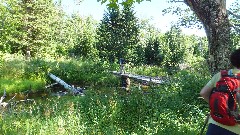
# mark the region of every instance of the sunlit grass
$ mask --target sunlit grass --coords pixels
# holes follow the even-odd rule
[[[3,90],[6,90],[7,93],[13,93],[25,91],[30,90],[34,92],[38,90],[42,90],[46,84],[45,80],[37,79],[39,80],[35,79],[34,80],[24,79],[12,79],[4,78],[0,78],[0,88],[1,92],[0,93],[3,93]]]
[[[206,83],[207,77],[187,71],[180,71],[172,77],[174,78],[169,84],[157,85],[142,87],[132,84],[130,93],[126,93],[123,89],[119,88],[119,78],[111,74],[107,71],[118,70],[117,66],[106,63],[78,59],[72,60],[66,60],[62,58],[55,61],[51,61],[44,59],[33,59],[30,61],[19,60],[15,59],[10,61],[3,61],[6,63],[0,65],[1,70],[0,75],[0,89],[2,93],[5,88],[8,93],[22,92],[28,90],[36,91],[44,88],[44,86],[53,82],[46,73],[50,72],[54,74],[70,84],[80,84],[84,86],[90,86],[86,91],[86,96],[75,96],[53,97],[49,96],[36,98],[34,102],[22,102],[15,106],[1,110],[0,119],[0,133],[6,135],[58,135],[56,134],[67,135],[91,134],[98,135],[135,135],[139,134],[144,135],[154,134],[163,135],[192,135],[199,134],[207,110],[204,105],[203,101],[198,98],[200,88]],[[126,71],[151,76],[165,76],[166,72],[162,69],[157,67],[142,66],[138,67],[126,67]],[[14,66],[9,65],[14,62]]]
[[[204,119],[204,113],[200,111],[198,106],[193,107],[189,106],[189,108],[185,102],[178,100],[182,97],[179,97],[176,91],[168,95],[169,90],[162,87],[151,89],[149,94],[144,94],[140,91],[133,88],[131,94],[128,94],[120,89],[113,88],[93,89],[87,91],[85,97],[77,96],[51,97],[40,99],[36,99],[35,102],[27,103],[23,103],[3,115],[1,119],[0,118],[1,133],[6,134],[14,134],[23,135],[27,134],[46,135],[59,134],[63,135],[94,134],[116,134],[121,135],[134,134],[140,134],[181,135],[192,135],[199,134],[199,129],[204,121],[199,121],[199,119]],[[169,100],[170,97],[180,101]]]

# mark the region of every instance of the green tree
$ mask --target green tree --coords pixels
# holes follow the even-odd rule
[[[145,49],[145,54],[146,64],[156,65],[160,65],[163,60],[163,55],[162,55],[160,50],[161,48],[160,44],[161,44],[158,38],[159,37],[152,37],[150,38],[149,38],[146,44],[147,44],[146,48]]]
[[[179,68],[179,64],[184,63],[185,58],[186,54],[186,46],[184,42],[184,36],[183,36],[181,31],[180,28],[173,26],[172,26],[170,31],[166,32],[164,38],[165,36],[165,45],[164,45],[162,54],[164,55],[164,66],[168,69],[169,73],[171,73]]]
[[[192,45],[193,43],[193,55],[197,57],[201,57],[207,59],[208,55],[207,57],[208,53],[207,38],[205,37],[201,37],[192,36],[190,37],[191,41]]]
[[[7,0],[5,1],[1,1],[1,8],[4,12],[0,15],[3,20],[3,29],[1,35],[2,36],[1,41],[1,49],[8,52],[13,53],[20,53],[25,54],[27,50],[30,50],[32,56],[38,55],[42,53],[46,53],[53,52],[54,48],[53,44],[56,43],[56,36],[61,35],[57,31],[62,19],[64,15],[63,11],[59,7],[59,5],[55,5],[52,0],[40,0],[36,1],[30,0],[25,0],[21,1],[17,0]]]
[[[140,40],[139,34],[140,28],[138,21],[138,19],[135,15],[135,13],[132,5],[125,5],[122,13],[123,19],[123,23],[122,40],[123,44],[127,45],[126,46],[124,49],[123,57],[125,57],[128,61],[133,62],[135,62],[138,56],[137,57],[136,51],[137,53],[138,44]]]
[[[91,17],[82,18],[78,15],[77,14],[73,14],[72,16],[67,19],[65,24],[66,26],[66,32],[67,36],[65,37],[63,37],[65,42],[64,41],[63,46],[66,46],[69,53],[75,56],[87,58],[96,58],[97,56],[97,51],[95,46],[96,42],[95,37],[96,39],[96,28],[97,22]]]
[[[22,22],[20,19],[22,15],[20,13],[21,9],[18,4],[16,0],[1,0],[0,7],[1,12],[0,16],[1,24],[0,41],[1,39],[0,46],[1,51],[6,52],[11,52],[12,48],[12,45],[18,45],[22,43],[20,42],[22,41],[18,40],[17,36],[21,35],[22,33],[19,29],[19,28],[22,24]]]
[[[105,12],[100,24],[97,30],[97,35],[98,41],[96,45],[97,49],[99,50],[99,54],[100,58],[108,60],[112,62],[116,59],[116,52],[121,50],[122,45],[119,46],[117,43],[120,43],[114,38],[116,38],[120,35],[118,31],[120,17],[120,11],[117,9],[108,9],[108,12]]]
[[[156,28],[151,24],[149,23],[149,19],[141,19],[143,20],[139,20],[139,27],[140,25],[139,34],[139,40],[136,51],[137,56],[135,60],[134,64],[141,64],[139,65],[146,64],[154,64],[154,65],[162,63],[160,61],[152,63],[153,62],[147,62],[151,56],[151,52],[145,52],[150,49],[150,50],[154,50],[153,48],[153,44],[155,44],[155,45],[159,44],[159,48],[161,43],[162,45],[162,41],[160,38],[162,35],[162,33]],[[159,60],[161,59],[161,54],[160,57],[157,58]],[[155,56],[157,55],[155,55],[154,58],[156,58]],[[155,43],[153,42],[156,41]]]
[[[131,4],[126,6],[124,6],[122,10],[118,9],[108,8],[108,12],[104,13],[104,16],[98,28],[97,34],[98,36],[97,49],[99,50],[99,54],[100,58],[108,59],[111,63],[112,62],[116,59],[124,58],[129,60],[127,61],[134,61],[136,52],[137,44],[139,41],[139,30],[138,21],[134,14]]]

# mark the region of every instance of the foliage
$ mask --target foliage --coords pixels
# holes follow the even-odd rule
[[[122,10],[116,9],[108,9],[108,12],[105,13],[103,18],[98,28],[97,33],[98,37],[97,48],[99,50],[99,54],[100,58],[113,62],[117,59],[118,61],[121,57],[122,58],[128,59],[128,61],[134,61],[135,57],[134,56],[136,48],[136,46],[139,41],[139,36],[138,34],[139,30],[138,21],[134,14],[134,12],[131,5],[129,6],[124,6]]]
[[[233,45],[232,47],[232,51],[233,50],[240,48],[240,37],[238,33],[234,33],[234,31],[231,35],[231,40],[233,41],[231,41]]]
[[[8,93],[19,92],[25,91],[27,90],[36,91],[44,89],[45,84],[46,84],[45,80],[45,76],[41,76],[39,75],[43,72],[38,71],[40,70],[33,72],[37,74],[31,74],[31,77],[28,76],[31,71],[27,69],[33,69],[29,67],[35,67],[39,65],[28,64],[30,63],[21,55],[17,55],[5,54],[1,59],[2,62],[0,68],[0,88],[1,90],[5,89]]]
[[[2,35],[2,50],[11,53],[15,53],[19,52],[25,54],[27,50],[30,50],[33,56],[37,53],[43,53],[43,50],[49,45],[51,41],[49,38],[53,37],[55,32],[50,29],[56,29],[56,22],[59,22],[61,17],[63,13],[60,13],[60,10],[57,10],[56,6],[54,5],[52,1],[41,0],[37,1],[27,1],[7,0],[1,5],[4,10],[2,18],[5,21],[2,23],[4,28]]]
[[[9,94],[14,93],[18,93],[22,92],[27,91],[35,92],[40,91],[44,89],[45,85],[46,84],[44,80],[40,79],[34,79],[36,80],[30,79],[14,79],[0,78],[0,85],[1,83],[0,88],[2,90],[7,90],[5,91]],[[0,92],[3,93],[3,91]]]
[[[160,53],[163,48],[162,45],[165,41],[161,38],[163,35],[163,33],[156,28],[151,24],[150,25],[149,19],[142,19],[144,20],[139,20],[140,25],[140,29],[139,33],[140,41],[139,41],[137,46],[136,53],[137,57],[133,63],[136,65],[143,65],[147,64],[152,65],[160,65],[163,61],[163,55]]]
[[[221,69],[228,68],[230,64],[229,65],[230,62],[226,59],[223,60],[222,57],[228,57],[229,54],[232,48],[232,44],[230,38],[230,29],[232,25],[230,21],[229,20],[227,13],[231,13],[226,9],[226,1],[191,1],[192,0],[176,1],[174,0],[170,2],[182,2],[186,4],[189,8],[188,9],[188,13],[191,9],[195,14],[196,16],[191,16],[189,20],[188,16],[185,22],[194,22],[195,25],[195,21],[196,17],[200,20],[205,29],[208,40],[209,46],[209,57],[211,57],[209,64],[208,62],[212,74],[214,74],[220,70]],[[108,6],[110,7],[117,8],[119,1],[104,0],[100,0],[104,3],[109,2]],[[131,3],[137,2],[133,0],[129,0],[126,4]],[[219,20],[220,19],[222,23],[215,23],[214,19],[215,20]],[[218,14],[221,14],[227,17],[221,17],[219,18]],[[239,16],[234,14],[235,17],[239,18]],[[181,14],[181,12],[178,12],[179,10],[176,11],[176,12]],[[215,25],[220,25],[216,28]],[[121,3],[124,5],[125,1]],[[215,32],[213,31],[217,31],[217,33]],[[237,2],[236,5],[238,4]],[[187,21],[190,20],[192,21]],[[234,23],[233,26],[235,25]]]
[[[2,14],[0,16],[1,21],[0,34],[0,49],[2,52],[15,53],[19,53],[26,54],[27,51],[30,51],[30,56],[46,57],[46,55],[57,56],[62,56],[71,55],[90,58],[96,57],[97,52],[94,46],[95,44],[95,33],[96,23],[93,19],[89,17],[85,18],[81,18],[80,16],[75,14],[70,17],[66,15],[61,8],[59,1],[55,2],[51,0],[25,1],[10,0],[5,1],[1,1],[0,8]]]
[[[108,63],[99,61],[93,61],[89,59],[84,60],[78,59],[80,60],[68,60],[65,59],[61,60],[57,61],[59,62],[54,62],[54,66],[48,71],[54,74],[64,80],[64,81],[83,86],[108,85],[112,85],[116,84],[116,79],[108,73],[108,70],[111,70],[111,66]]]
[[[181,33],[180,29],[173,27],[170,31],[165,34],[161,33],[144,20],[139,25],[139,21],[135,16],[132,5],[133,0],[127,1],[123,1],[123,9],[113,9],[109,8],[98,27],[96,27],[97,24],[91,17],[83,18],[74,13],[72,16],[66,16],[61,9],[58,2],[55,5],[52,0],[27,1],[8,0],[0,2],[0,18],[1,22],[0,31],[0,90],[6,89],[7,93],[18,92],[22,92],[28,90],[36,91],[45,89],[45,85],[55,82],[49,78],[48,73],[52,73],[70,84],[86,87],[91,86],[86,92],[86,96],[82,97],[65,97],[55,98],[51,97],[43,98],[43,100],[37,99],[35,103],[18,105],[17,108],[10,108],[9,112],[5,114],[1,113],[0,122],[0,133],[5,134],[124,134],[198,134],[199,130],[203,123],[202,119],[207,112],[207,108],[203,100],[198,98],[199,91],[209,78],[209,74],[206,70],[206,66],[204,59],[207,53],[206,39],[192,36],[187,37]],[[119,88],[119,78],[109,73],[109,71],[119,70],[119,66],[115,60],[123,57],[129,61],[125,66],[127,72],[156,77],[166,76],[172,79],[170,84],[165,84],[158,86],[149,86],[149,93],[145,94],[135,87],[131,87],[131,93],[127,94]],[[189,64],[188,70],[172,72],[172,68],[178,68],[181,63]],[[29,48],[33,57],[26,58],[24,55]],[[167,71],[172,73],[172,77],[168,75]]]
[[[6,89],[8,93],[9,92],[14,92],[25,91],[31,89],[32,91],[43,90],[47,84],[54,81],[49,78],[48,73],[52,73],[65,81],[70,84],[78,85],[83,86],[110,86],[117,85],[118,78],[115,77],[110,74],[109,71],[113,71],[117,69],[116,64],[109,65],[111,64],[103,61],[94,61],[90,59],[74,59],[61,57],[56,60],[56,59],[52,57],[48,57],[47,59],[41,58],[31,58],[30,60],[26,60],[24,56],[20,55],[14,55],[7,54],[1,59],[0,70],[0,90]]]
[[[160,66],[163,61],[163,56],[164,58],[163,53],[162,55],[160,49],[162,49],[160,45],[160,42],[158,38],[153,38],[155,37],[151,38],[147,41],[147,45],[145,49],[145,54],[146,64],[151,65],[158,65]]]
[[[169,73],[171,73],[178,69],[180,63],[184,63],[185,58],[186,54],[186,45],[184,44],[183,35],[181,35],[181,30],[178,28],[174,26],[173,26],[169,32],[165,33],[165,38],[164,36],[165,41],[165,45],[164,45],[162,53],[164,54],[164,64],[165,68],[169,70]]]
[[[203,26],[200,21],[194,13],[195,12],[192,12],[190,8],[185,5],[184,3],[180,4],[179,3],[172,1],[172,6],[167,8],[162,11],[164,15],[168,14],[172,14],[174,17],[174,15],[177,16],[178,20],[175,25],[181,26],[189,28],[193,28],[202,29],[203,27]],[[180,5],[182,6],[180,8],[179,4]],[[174,5],[177,4],[179,5]]]
[[[240,35],[239,37],[240,29],[240,28],[238,24],[240,23],[239,10],[240,10],[239,6],[239,2],[240,1],[236,0],[235,3],[233,3],[230,7],[229,11],[228,12],[232,14],[229,14],[229,18],[231,22],[232,28],[231,38],[233,46],[232,45],[232,50],[234,50],[240,47],[240,43],[239,41]]]
[[[165,70],[164,68],[157,66],[153,66],[145,65],[137,66],[125,65],[125,69],[127,72],[136,74],[150,76],[154,77],[158,77],[167,76],[168,74]]]
[[[66,96],[57,98],[49,97],[44,100],[36,99],[35,103],[27,103],[17,106],[4,115],[0,119],[1,133],[6,134],[11,134],[15,133],[22,134],[119,134],[123,135],[128,134],[161,134],[166,135],[171,134],[184,135],[199,134],[200,130],[198,129],[203,126],[204,119],[208,109],[203,100],[198,99],[198,91],[206,82],[207,77],[203,77],[187,71],[183,71],[178,74],[174,75],[175,80],[169,85],[161,85],[157,87],[151,87],[149,94],[144,94],[140,91],[132,87],[132,94],[128,94],[119,89],[114,88],[114,87],[98,89],[87,89],[85,97],[70,97]]]
[[[136,65],[149,64],[158,65],[168,63],[166,57],[165,53],[168,47],[165,44],[166,40],[161,32],[149,24],[148,20],[143,20],[139,21],[135,16],[132,5],[124,5],[122,9],[113,9],[109,8],[109,13],[105,12],[105,16],[97,28],[97,22],[90,17],[83,18],[76,14],[67,17],[60,8],[60,2],[53,3],[53,1],[39,0],[41,1],[30,1],[26,3],[22,2],[18,5],[16,0],[3,1],[0,8],[4,12],[0,16],[2,23],[0,43],[0,48],[2,52],[26,54],[26,51],[30,51],[30,55],[34,57],[55,57],[70,56],[73,58],[84,58],[98,60],[99,57],[105,60],[115,61],[123,57],[128,63]],[[193,53],[198,53],[197,55],[204,55],[198,52],[196,45]],[[41,8],[45,8],[43,13]],[[189,49],[192,50],[190,45]],[[29,9],[27,8],[29,4]]]
[[[66,29],[66,33],[68,33],[69,34],[67,40],[62,40],[64,41],[63,46],[68,43],[71,49],[68,52],[75,56],[78,56],[86,58],[96,58],[97,56],[97,51],[95,47],[95,43],[96,43],[95,39],[96,35],[96,28],[97,24],[94,19],[90,17],[82,18],[78,15],[77,14],[73,14],[70,19],[69,17],[68,19],[65,27]]]
[[[5,114],[1,113],[0,124],[0,131],[4,134],[179,134],[198,134],[200,126],[202,126],[204,116],[207,110],[206,105],[198,97],[198,93],[200,89],[206,82],[209,76],[205,69],[204,57],[206,58],[207,51],[205,39],[196,37],[185,37],[178,28],[174,27],[168,32],[164,34],[159,32],[146,21],[139,25],[139,21],[135,16],[131,3],[136,1],[123,1],[123,9],[110,9],[105,15],[101,23],[96,28],[96,23],[91,17],[83,18],[75,14],[71,16],[66,16],[58,5],[60,3],[54,4],[52,0],[27,1],[8,0],[6,1],[1,1],[0,7],[2,24],[0,28],[0,90],[6,89],[7,93],[22,92],[28,90],[36,91],[45,90],[45,85],[55,82],[49,78],[48,73],[52,73],[62,79],[69,84],[86,87],[91,86],[86,92],[86,97],[62,97],[58,98],[48,97],[43,100],[36,99],[36,103],[18,105],[17,108],[10,108],[9,112]],[[169,76],[166,71],[173,73],[171,83],[158,86],[149,86],[149,94],[144,94],[133,85],[131,88],[131,93],[127,94],[119,88],[119,78],[109,73],[109,71],[119,70],[119,66],[115,60],[123,57],[129,61],[125,66],[127,72],[156,77]],[[179,68],[180,63],[187,63],[189,66],[187,71],[171,72],[171,68]],[[24,55],[29,48],[33,57],[26,58]],[[109,60],[116,62],[109,63]]]
[[[96,1],[101,2],[101,4],[105,3],[109,3],[107,5],[107,7],[111,8],[115,8],[116,9],[120,7],[120,5],[125,6],[131,5],[136,2],[139,3],[143,1],[146,1],[144,0],[123,0],[119,1],[105,0],[98,0]],[[148,1],[152,1],[150,0],[145,0]]]
[[[1,86],[5,86],[8,91],[11,87],[15,88],[15,92],[29,90],[29,86],[41,88],[52,81],[48,78],[47,73],[51,72],[59,77],[68,83],[76,85],[85,86],[89,85],[93,86],[86,90],[86,96],[82,97],[75,96],[73,97],[59,97],[61,98],[48,97],[37,99],[35,103],[31,104],[27,103],[10,108],[9,112],[0,117],[1,133],[6,134],[92,134],[171,134],[199,134],[199,129],[203,123],[208,108],[202,100],[198,98],[199,91],[209,78],[209,74],[202,68],[196,69],[197,71],[191,69],[179,72],[171,77],[172,79],[170,84],[165,84],[158,86],[149,86],[149,93],[145,94],[135,87],[131,87],[131,93],[127,94],[124,90],[117,88],[119,79],[108,73],[108,71],[118,70],[118,64],[110,64],[104,61],[95,61],[88,59],[73,59],[68,57],[54,58],[55,57],[25,59],[22,55],[10,55],[5,54],[1,60],[4,64],[1,64],[1,77],[0,82]],[[134,73],[152,76],[164,76],[168,74],[163,69],[156,66],[146,66],[132,67],[126,63],[126,70]],[[45,84],[38,83],[37,78],[43,79],[39,81]],[[14,79],[7,80],[8,76]],[[19,78],[23,78],[19,84]],[[196,67],[200,67],[197,63]]]

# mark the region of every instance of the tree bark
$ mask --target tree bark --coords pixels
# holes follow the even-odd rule
[[[211,73],[214,74],[219,71],[223,69],[228,69],[230,66],[229,56],[231,48],[230,31],[230,24],[227,13],[226,6],[226,0],[184,0],[184,3],[190,7],[200,20],[201,21],[203,25],[208,39],[209,49],[209,57],[208,62],[210,70]]]

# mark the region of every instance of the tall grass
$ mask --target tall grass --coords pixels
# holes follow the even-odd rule
[[[3,115],[0,121],[1,131],[2,134],[10,135],[15,134],[21,135],[26,134],[46,135],[59,134],[67,135],[88,134],[112,134],[116,135],[139,134],[147,135],[151,134],[168,135],[192,135],[199,134],[201,126],[204,120],[204,112],[200,109],[200,105],[192,104],[179,100],[180,98],[177,92],[172,92],[172,87],[160,87],[151,89],[151,92],[147,94],[142,94],[142,92],[136,89],[132,89],[132,94],[121,93],[120,89],[113,88],[106,91],[94,89],[95,90],[88,90],[85,97],[65,97],[36,100],[36,102],[31,104],[23,104],[19,109],[17,108],[13,111]]]
[[[6,89],[7,93],[11,93],[24,91],[29,90],[34,91],[45,90],[45,86],[54,82],[47,74],[52,73],[63,80],[71,85],[71,84],[83,86],[88,86],[111,85],[115,85],[118,79],[114,76],[110,75],[108,71],[115,70],[113,69],[114,65],[111,65],[105,62],[89,60],[66,58],[63,57],[59,58],[32,58],[29,60],[25,60],[24,56],[18,55],[7,55],[1,58],[0,69],[0,94],[3,93],[3,89]]]
[[[5,110],[1,108],[0,127],[1,134],[8,135],[52,135],[56,134],[71,135],[79,134],[120,135],[134,135],[139,134],[147,135],[151,134],[166,135],[194,135],[199,134],[204,121],[205,115],[208,111],[208,108],[203,100],[199,98],[199,91],[209,78],[209,76],[205,71],[203,76],[198,68],[198,72],[191,70],[180,71],[172,76],[169,84],[153,85],[147,88],[148,93],[143,94],[143,91],[132,85],[130,94],[117,87],[120,79],[112,75],[107,71],[118,70],[118,65],[111,65],[105,62],[79,59],[68,59],[64,58],[54,59],[49,59],[35,58],[27,61],[21,58],[14,58],[8,59],[0,59],[5,64],[0,64],[1,71],[0,86],[1,89],[5,88],[8,92],[15,91],[24,91],[28,89],[39,90],[45,85],[53,81],[48,76],[49,71],[70,84],[77,84],[95,86],[89,88],[86,92],[86,96],[81,97],[77,96],[53,97],[38,98],[32,103],[21,103],[14,107]],[[139,67],[137,68],[129,68],[128,71],[140,74],[155,76],[166,75],[163,69],[159,69],[156,67]]]

